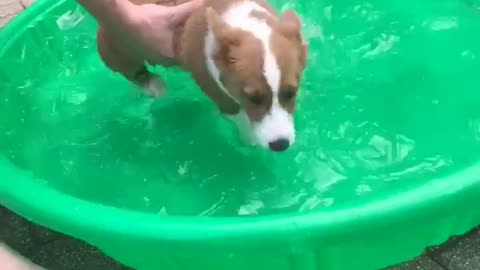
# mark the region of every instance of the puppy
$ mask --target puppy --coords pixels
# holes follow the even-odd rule
[[[297,94],[302,75],[305,68],[308,48],[302,37],[300,19],[294,11],[289,10],[280,15],[265,0],[205,0],[204,6],[193,13],[184,26],[179,28],[174,41],[176,61],[187,71],[189,71],[200,88],[218,107],[222,113],[236,123],[246,142],[250,144],[258,144],[267,149],[278,152],[287,150],[295,141],[294,115],[296,107]],[[163,85],[159,77],[148,72],[142,62],[133,76],[124,75],[131,81],[142,86],[146,93],[157,96],[163,91]],[[178,5],[186,0],[130,0],[137,4],[157,3],[164,5]],[[109,44],[108,36],[102,34],[100,29],[99,34],[99,51],[107,65],[112,68],[113,64],[105,60],[105,54],[113,53],[102,48],[101,44]],[[121,57],[120,53],[115,57]]]

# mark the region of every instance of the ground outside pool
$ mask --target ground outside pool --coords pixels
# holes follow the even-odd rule
[[[188,74],[178,69],[156,71],[163,72],[169,95],[156,101],[144,96],[124,79],[106,68],[99,59],[95,44],[96,23],[72,0],[39,0],[0,31],[0,203],[32,221],[88,242],[126,265],[140,270],[173,269],[217,270],[230,269],[366,270],[379,269],[413,258],[428,246],[442,243],[450,236],[463,233],[480,223],[478,200],[480,192],[480,41],[475,34],[480,32],[480,2],[464,0],[347,1],[327,0],[319,1],[271,0],[278,10],[294,8],[302,17],[305,36],[310,45],[308,64],[298,98],[297,143],[289,152],[277,154],[242,145],[233,125],[225,119],[195,85]]]

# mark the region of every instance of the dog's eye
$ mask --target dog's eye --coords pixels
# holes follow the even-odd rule
[[[289,101],[293,99],[296,95],[296,92],[294,90],[290,89],[290,90],[283,91],[282,96],[284,100]]]
[[[248,98],[249,102],[250,102],[255,105],[258,105],[262,104],[263,100],[263,98],[259,95],[257,94],[252,95],[248,96]]]

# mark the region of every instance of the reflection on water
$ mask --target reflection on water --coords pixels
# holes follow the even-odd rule
[[[70,10],[57,18],[56,22],[59,29],[64,30],[72,29],[84,20],[87,14],[83,11],[79,5],[75,10]]]
[[[476,79],[480,66],[475,60],[480,48],[480,40],[473,40],[471,33],[480,31],[480,18],[471,15],[471,6],[449,1],[409,1],[400,5],[394,1],[289,1],[273,1],[279,9],[293,8],[300,12],[304,25],[304,33],[310,44],[309,62],[300,93],[297,118],[298,142],[288,153],[274,154],[241,145],[235,129],[196,88],[188,75],[177,71],[165,72],[169,96],[157,102],[142,96],[119,76],[108,71],[99,61],[94,44],[94,22],[82,9],[59,10],[55,17],[59,31],[49,38],[36,33],[41,26],[28,28],[32,35],[49,44],[45,49],[33,43],[14,47],[7,62],[18,67],[18,59],[29,59],[34,63],[28,72],[7,74],[0,70],[4,86],[0,96],[0,150],[16,164],[47,180],[49,185],[79,197],[111,205],[163,215],[264,215],[296,211],[328,211],[385,199],[412,188],[427,184],[431,179],[468,165],[478,158],[480,142],[480,82]],[[57,67],[43,68],[47,63],[57,63]]]

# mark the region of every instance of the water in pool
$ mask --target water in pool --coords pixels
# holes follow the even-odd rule
[[[478,78],[480,41],[469,33],[479,32],[480,20],[475,5],[467,1],[409,1],[412,8],[389,1],[278,1],[271,1],[279,10],[291,7],[298,11],[303,19],[305,36],[310,44],[310,56],[299,96],[296,145],[286,153],[277,154],[254,148],[242,146],[235,129],[200,92],[188,75],[179,70],[162,71],[168,85],[168,97],[154,101],[143,96],[120,76],[107,70],[99,60],[94,43],[95,22],[81,10],[58,10],[58,31],[51,38],[33,34],[45,47],[19,44],[11,49],[18,58],[5,60],[15,62],[31,56],[36,62],[24,71],[12,71],[0,92],[0,151],[19,167],[31,171],[49,185],[75,196],[109,205],[163,215],[207,215],[211,216],[264,215],[295,211],[331,211],[364,202],[382,200],[412,187],[427,184],[455,168],[467,166],[480,156],[480,82]],[[28,31],[38,32],[42,23]]]

